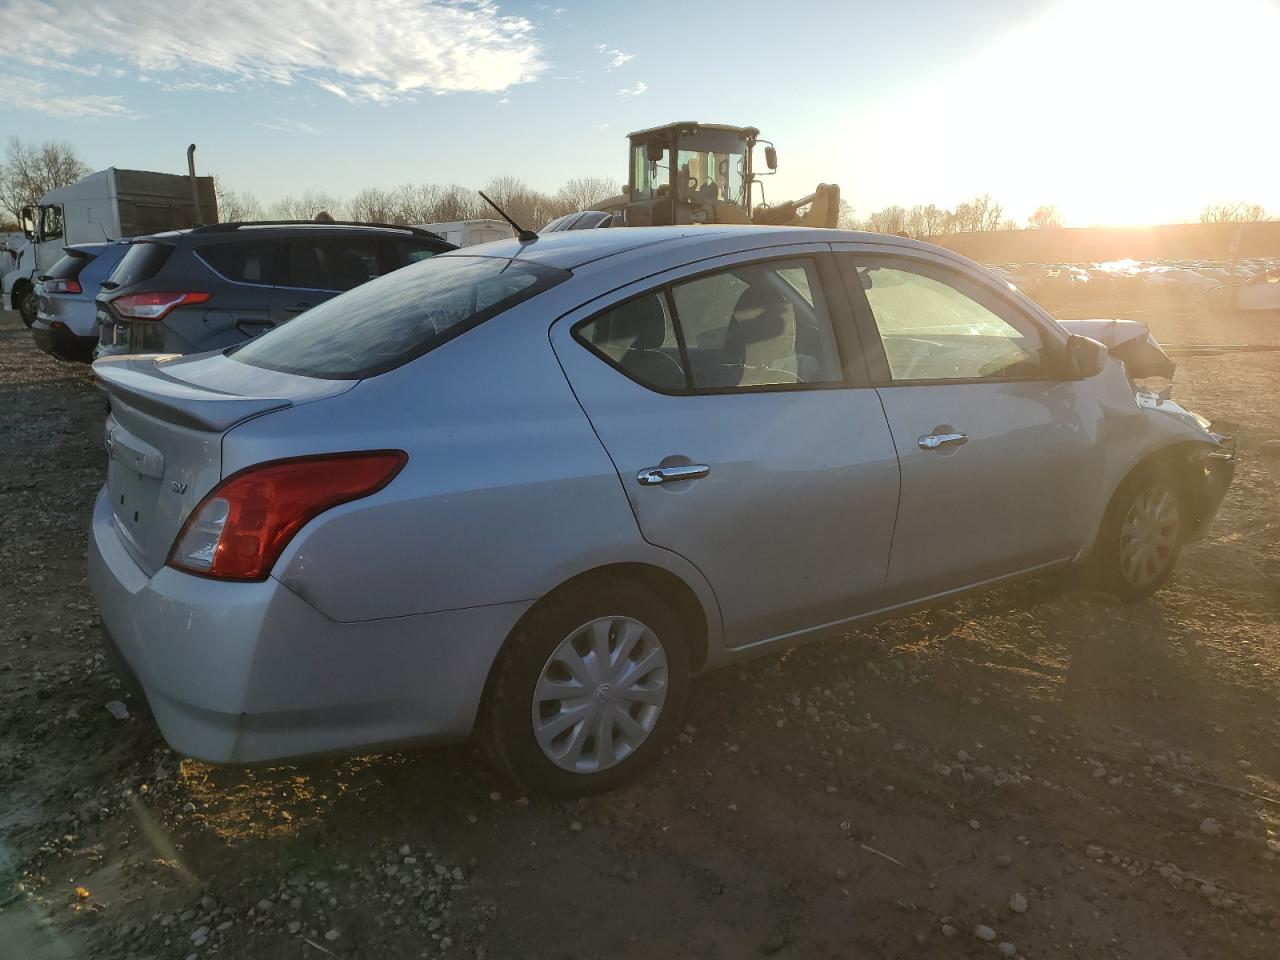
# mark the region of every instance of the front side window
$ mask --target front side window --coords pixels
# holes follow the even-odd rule
[[[575,332],[580,341],[632,379],[661,392],[717,392],[756,387],[779,387],[844,383],[833,324],[824,303],[815,264],[807,259],[737,265],[632,299],[580,325]]]
[[[41,240],[46,242],[61,239],[64,235],[63,208],[59,205],[40,207],[41,213]]]
[[[288,373],[328,379],[361,379],[391,370],[425,353],[466,330],[533,297],[568,278],[569,272],[525,261],[490,257],[443,256],[405,267],[317,305],[299,317],[227,352],[236,361]]]
[[[1044,342],[1037,328],[1029,320],[1014,317],[1010,310],[1004,318],[956,286],[922,266],[918,271],[904,267],[870,266],[857,270],[884,349],[890,377],[894,382],[1041,378],[1046,372]]]

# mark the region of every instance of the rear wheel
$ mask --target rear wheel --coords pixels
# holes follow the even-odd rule
[[[1150,596],[1170,578],[1189,527],[1187,513],[1179,488],[1165,472],[1151,470],[1135,474],[1121,485],[1108,508],[1090,563],[1089,578],[1094,585],[1124,601],[1133,601]]]
[[[34,288],[31,284],[24,282],[15,286],[12,296],[13,302],[26,326],[31,327],[37,318],[37,299]]]
[[[534,791],[557,796],[581,795],[611,789],[625,782],[654,760],[677,729],[688,685],[688,656],[680,619],[651,589],[628,581],[614,581],[581,589],[549,600],[531,614],[510,641],[497,663],[487,720],[494,759],[514,781]]]

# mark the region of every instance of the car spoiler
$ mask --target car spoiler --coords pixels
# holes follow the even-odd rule
[[[1111,355],[1124,363],[1130,376],[1136,379],[1151,377],[1173,378],[1177,366],[1150,333],[1149,328],[1141,321],[1110,319],[1059,320],[1060,325],[1070,333],[1091,338],[1104,344]]]
[[[169,375],[159,361],[175,359],[175,355],[129,355],[96,360],[92,368],[97,384],[115,401],[120,401],[167,422],[202,431],[222,432],[248,418],[294,405],[288,397],[245,396],[212,389]]]

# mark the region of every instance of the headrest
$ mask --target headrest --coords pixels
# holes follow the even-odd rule
[[[635,299],[616,309],[611,328],[612,339],[619,342],[630,340],[630,349],[654,349],[660,347],[666,339],[667,324],[665,314],[659,301],[652,294]]]
[[[750,343],[757,343],[778,338],[796,328],[791,305],[782,294],[764,287],[751,287],[741,292],[733,311],[724,346],[740,349]]]

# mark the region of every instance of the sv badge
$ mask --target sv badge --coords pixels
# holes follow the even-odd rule
[[[171,487],[172,491],[180,495],[185,493],[188,488],[188,483],[177,481],[176,480],[171,482]]]

